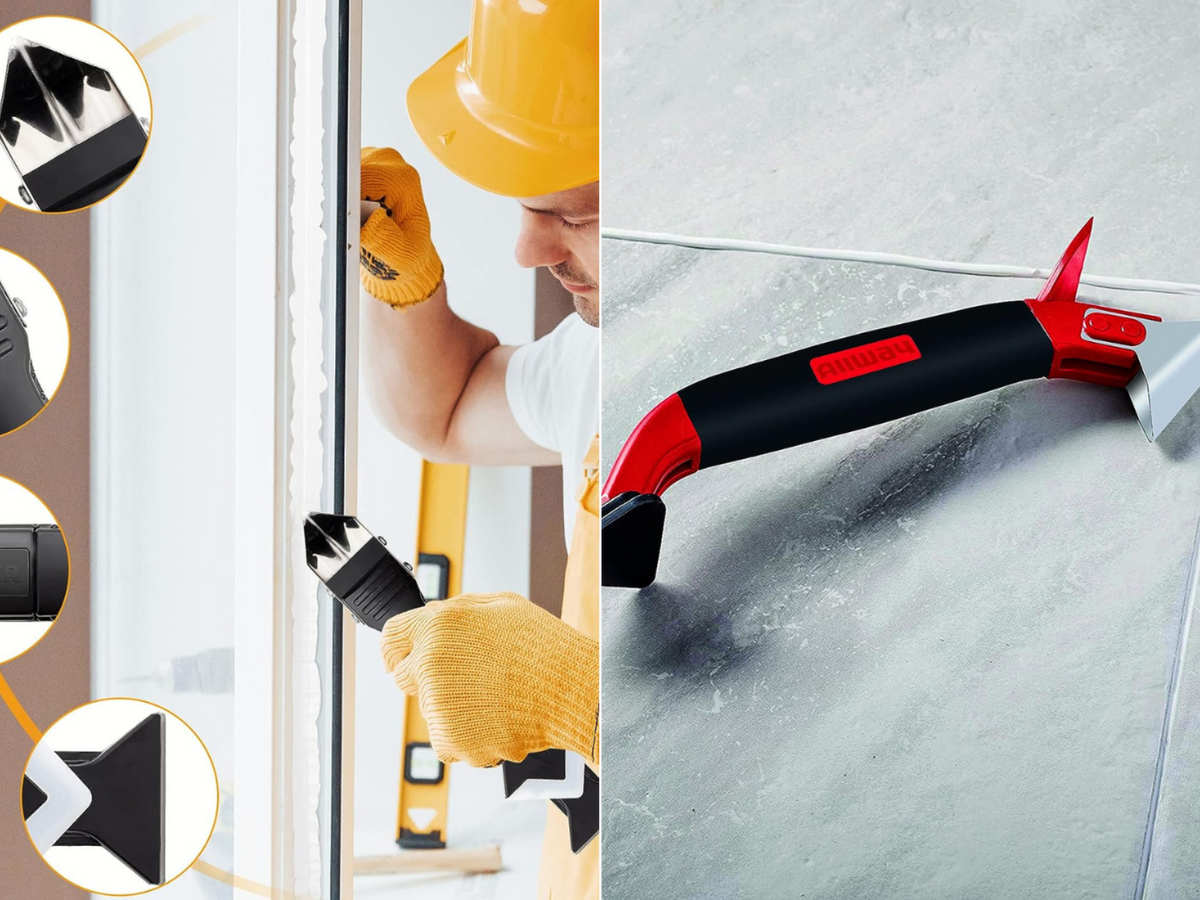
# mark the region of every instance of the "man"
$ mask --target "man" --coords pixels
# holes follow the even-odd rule
[[[564,523],[570,549],[561,620],[515,594],[458,597],[394,618],[384,628],[384,661],[400,688],[418,697],[436,751],[443,760],[489,766],[553,747],[579,752],[595,770],[599,761],[599,549],[597,443],[599,392],[599,118],[598,3],[594,0],[476,0],[470,35],[415,81],[407,94],[410,116],[423,141],[446,167],[478,187],[518,199],[522,223],[515,261],[523,267],[546,266],[573,295],[577,312],[540,341],[521,347],[502,347],[493,334],[458,317],[451,308],[417,173],[392,149],[366,149],[362,156],[362,197],[381,203],[362,228],[361,282],[370,296],[361,313],[368,392],[382,421],[395,435],[431,460],[486,465],[563,465]],[[564,815],[549,808],[538,896],[573,899],[598,897],[599,839],[572,855]]]

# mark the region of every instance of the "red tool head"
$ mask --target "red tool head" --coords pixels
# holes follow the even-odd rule
[[[1077,301],[1077,291],[1092,226],[1090,218],[1067,248],[1036,298],[1026,301],[1051,340],[1055,350],[1049,378],[1065,378],[1127,389],[1146,437],[1153,442],[1200,386],[1200,322],[1163,322],[1160,316]]]
[[[1052,341],[1054,354],[1048,378],[1067,378],[1115,387],[1127,387],[1138,368],[1138,356],[1128,339],[1098,341],[1103,335],[1099,332],[1089,334],[1088,313],[1096,310],[1120,314],[1109,337],[1118,337],[1126,321],[1137,319],[1159,321],[1157,317],[1077,302],[1077,293],[1093,222],[1090,218],[1070,243],[1036,297],[1025,301]]]

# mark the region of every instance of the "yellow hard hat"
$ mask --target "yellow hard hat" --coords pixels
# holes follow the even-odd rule
[[[428,148],[452,171],[472,184],[494,193],[517,197],[537,196],[596,181],[599,176],[599,0],[474,0],[470,35],[411,83],[406,99],[412,123]]]

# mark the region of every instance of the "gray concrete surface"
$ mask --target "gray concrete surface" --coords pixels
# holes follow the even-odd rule
[[[667,492],[668,519],[658,584],[643,592],[604,590],[604,895],[609,898],[789,897],[862,898],[1133,897],[1181,898],[1200,895],[1200,638],[1190,644],[1152,841],[1147,839],[1170,684],[1191,576],[1200,502],[1200,401],[1193,401],[1155,446],[1145,442],[1124,392],[1071,382],[1029,382],[878,428],[696,474]],[[1028,265],[1050,265],[1089,214],[1097,217],[1087,270],[1108,275],[1197,281],[1200,24],[1189,4],[913,2],[692,3],[606,0],[604,7],[604,218],[609,225]],[[945,276],[902,269],[604,243],[604,454],[606,469],[639,417],[662,397],[706,375],[849,333],[975,304],[1034,295],[1036,282]],[[1181,318],[1200,318],[1197,299],[1088,291],[1082,296]]]

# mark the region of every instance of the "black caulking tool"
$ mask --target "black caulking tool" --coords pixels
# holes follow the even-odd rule
[[[147,130],[134,113],[108,71],[26,39],[17,38],[8,49],[3,83],[0,87],[0,140],[20,178],[22,199],[47,213],[81,209],[107,196],[129,176],[140,160],[147,142]]]
[[[102,846],[150,885],[159,886],[165,882],[165,714],[153,713],[104,751],[56,751],[39,744],[31,758],[22,786],[22,813],[36,848],[44,855],[51,846]]]
[[[34,370],[25,320],[27,309],[19,298],[11,296],[0,282],[0,435],[21,426],[34,417],[48,402]]]
[[[8,621],[54,621],[61,610],[67,591],[69,576],[69,564],[65,541],[57,525],[0,525],[0,623]]]
[[[354,516],[314,512],[305,519],[305,538],[307,563],[331,594],[341,602],[358,622],[380,631],[391,617],[422,607],[426,601],[409,565],[401,562],[388,551],[384,541],[370,533]],[[582,779],[578,779],[579,757],[559,749],[549,749],[528,755],[522,762],[502,762],[505,796],[512,797],[533,781],[563,783],[574,796],[548,797],[568,818],[572,851],[578,853],[599,831],[599,779],[583,765]]]

